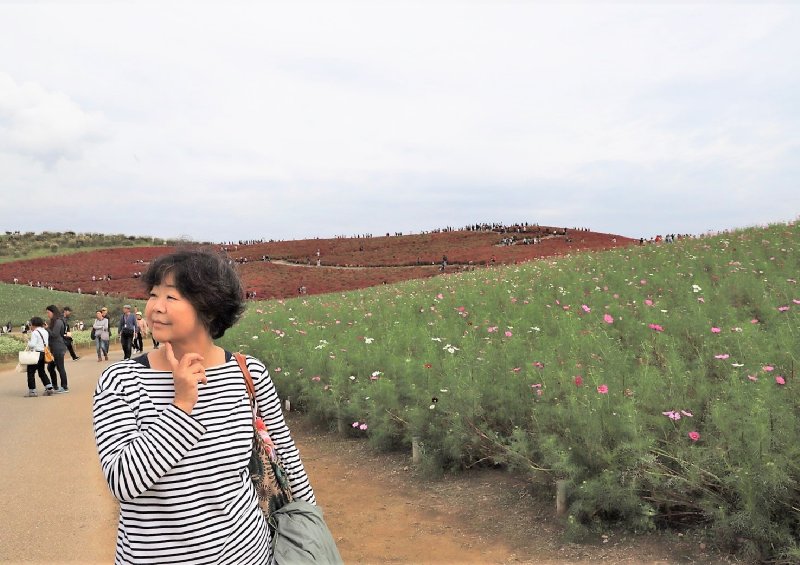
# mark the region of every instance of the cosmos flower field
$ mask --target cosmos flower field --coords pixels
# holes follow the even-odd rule
[[[532,488],[551,496],[558,479],[567,482],[569,531],[574,537],[612,523],[639,531],[665,527],[704,527],[715,542],[749,558],[795,563],[800,556],[796,541],[800,532],[800,444],[795,363],[798,352],[799,270],[797,223],[747,229],[710,237],[634,247],[473,271],[357,291],[252,304],[243,321],[227,333],[222,344],[256,355],[267,363],[280,392],[317,421],[369,441],[376,449],[409,449],[414,436],[420,441],[424,469],[434,472],[497,464],[528,475]]]

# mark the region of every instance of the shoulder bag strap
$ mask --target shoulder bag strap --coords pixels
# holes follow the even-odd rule
[[[237,352],[233,354],[236,359],[239,366],[244,376],[248,393],[251,403],[255,402],[255,393],[254,386],[251,375],[247,367],[245,357],[240,353]]]
[[[274,444],[269,436],[269,429],[258,414],[258,408],[256,402],[254,385],[251,374],[246,364],[245,356],[238,352],[233,354],[244,376],[245,381],[251,405],[253,416],[253,425],[257,432],[260,428],[256,421],[258,419],[263,427],[263,430],[267,432],[267,436],[264,440],[270,448],[276,451]]]
[[[233,354],[244,376],[246,386],[253,414],[255,425],[255,419],[257,415],[257,410],[255,396],[255,391],[252,377],[247,367],[245,357],[241,353],[237,352]]]

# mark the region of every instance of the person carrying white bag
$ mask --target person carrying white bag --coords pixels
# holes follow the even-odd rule
[[[30,320],[31,332],[28,344],[28,351],[20,352],[20,364],[22,364],[25,354],[36,353],[36,356],[28,355],[31,359],[24,359],[28,361],[36,361],[31,363],[25,363],[27,376],[28,391],[25,397],[34,397],[38,396],[36,389],[35,375],[38,372],[40,379],[45,387],[44,396],[51,396],[54,392],[53,387],[45,371],[44,351],[49,342],[49,335],[47,331],[44,327],[46,322],[40,317],[36,316]]]

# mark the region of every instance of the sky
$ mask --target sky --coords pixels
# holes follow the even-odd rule
[[[254,239],[293,239],[420,231],[479,222],[528,223],[589,229],[634,237],[671,233],[693,234],[798,219],[800,203],[800,5],[732,2],[612,3],[383,1],[330,2],[7,2],[0,0],[0,230],[118,233],[221,242]]]

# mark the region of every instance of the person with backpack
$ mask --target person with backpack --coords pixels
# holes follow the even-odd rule
[[[135,315],[131,311],[131,306],[127,304],[123,306],[123,313],[120,320],[118,328],[118,332],[120,336],[121,345],[123,350],[123,359],[130,359],[131,357],[133,341],[137,328],[137,323]]]

